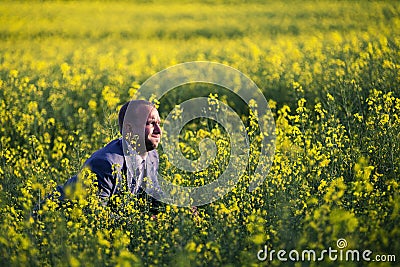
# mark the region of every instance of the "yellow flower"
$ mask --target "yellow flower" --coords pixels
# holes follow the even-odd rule
[[[90,109],[95,110],[96,110],[97,106],[96,100],[95,102],[92,98],[90,101],[89,99],[88,105]]]

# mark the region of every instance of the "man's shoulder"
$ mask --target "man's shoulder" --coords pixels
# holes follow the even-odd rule
[[[124,156],[122,148],[121,140],[119,138],[108,143],[107,145],[93,153],[87,160],[85,164],[86,165],[92,165],[103,164],[107,163],[111,165],[116,164],[120,164],[122,167],[124,160]]]

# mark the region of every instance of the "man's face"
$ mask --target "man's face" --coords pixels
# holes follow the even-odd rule
[[[150,107],[151,109],[145,125],[145,140],[146,150],[149,151],[153,150],[153,149],[157,148],[161,138],[162,132],[160,126],[160,119],[158,111],[154,107]]]
[[[132,118],[132,120],[127,120],[124,126],[124,131],[127,135],[127,140],[133,144],[131,137],[137,136],[138,138],[135,142],[136,149],[139,153],[143,153],[157,148],[160,141],[162,132],[160,126],[160,118],[157,109],[152,106],[146,105],[141,105],[134,110],[132,114],[127,114],[128,118]],[[142,145],[144,143],[145,148],[144,150]]]

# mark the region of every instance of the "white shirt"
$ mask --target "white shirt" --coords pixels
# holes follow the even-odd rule
[[[154,197],[158,196],[161,192],[158,182],[157,176],[158,160],[158,155],[156,158],[153,154],[157,155],[156,151],[152,151],[147,153],[143,156],[139,155],[125,140],[125,145],[127,149],[127,153],[125,153],[125,159],[127,166],[127,184],[129,189],[131,193],[136,194],[140,193],[141,189],[145,191],[149,194]],[[151,158],[148,154],[152,153]]]

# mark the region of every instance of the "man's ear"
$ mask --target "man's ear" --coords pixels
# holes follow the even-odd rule
[[[132,147],[136,148],[138,140],[139,140],[139,136],[135,131],[134,133],[134,128],[132,124],[130,123],[125,123],[123,126],[123,137]]]
[[[131,123],[125,123],[123,124],[123,128],[122,132],[125,138],[129,140],[133,134],[133,127]]]

